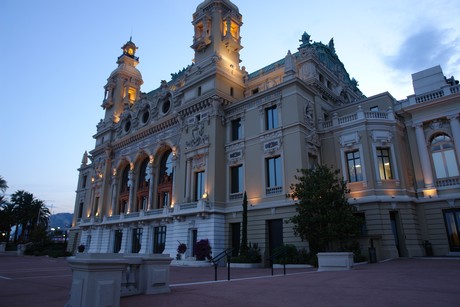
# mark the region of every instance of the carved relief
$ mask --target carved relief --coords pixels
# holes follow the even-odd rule
[[[308,63],[304,63],[301,67],[299,75],[302,80],[305,80],[311,78],[316,78],[318,74],[317,75],[316,65],[312,62],[306,62]]]
[[[370,134],[371,137],[374,143],[383,143],[383,144],[387,143],[391,143],[392,141],[393,136],[392,132],[388,131],[377,130],[373,130]]]
[[[354,133],[348,134],[341,136],[340,136],[338,140],[342,147],[347,147],[352,146],[359,143],[361,138],[359,134],[356,132]]]
[[[192,140],[186,142],[187,149],[188,148],[192,148],[201,145],[207,144],[209,139],[208,135],[204,133],[204,124],[201,122],[197,122],[192,129],[191,134],[192,132]]]

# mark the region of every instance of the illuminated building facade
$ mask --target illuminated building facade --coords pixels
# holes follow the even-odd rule
[[[348,74],[335,51],[333,39],[327,44],[312,41],[307,33],[303,34],[297,51],[255,72],[248,72],[240,63],[242,17],[237,7],[228,0],[206,0],[199,5],[193,15],[194,38],[191,46],[195,51],[194,62],[151,92],[141,92],[142,76],[137,68],[136,45],[130,40],[122,47],[123,52],[117,61],[118,66],[109,76],[102,105],[106,115],[97,126],[95,148],[83,156],[76,195],[74,221],[69,240],[69,250],[83,243],[90,253],[168,253],[175,256],[178,242],[187,244],[187,257],[194,257],[193,243],[208,238],[214,255],[229,247],[238,248],[240,240],[243,194],[247,193],[249,204],[248,240],[259,245],[265,260],[276,246],[290,243],[304,248],[309,245],[293,235],[292,224],[285,223],[295,212],[292,200],[285,198],[299,168],[310,168],[317,163],[331,165],[341,170],[348,183],[350,204],[356,206],[365,223],[360,240],[361,248],[366,251],[372,238],[379,259],[403,256],[424,256],[426,241],[431,243],[435,256],[460,251],[460,181],[459,172],[460,150],[460,88],[455,80],[445,78],[439,66],[413,75],[415,94],[402,101],[397,101],[388,92],[366,98]]]

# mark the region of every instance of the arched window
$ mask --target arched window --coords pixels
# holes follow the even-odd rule
[[[171,149],[168,149],[162,156],[160,162],[159,174],[158,183],[158,208],[169,207],[171,204],[173,175],[172,158],[173,157]]]
[[[148,182],[146,181],[146,177],[147,173],[146,173],[148,162],[149,164],[149,158],[147,157],[148,158],[144,159],[140,167],[140,169],[138,183],[139,188],[146,187],[148,186]]]
[[[164,153],[161,159],[160,168],[160,170],[159,183],[163,183],[169,179],[173,179],[171,178],[167,178],[172,176],[173,175],[172,162],[172,152],[170,148],[169,150]]]
[[[128,182],[129,178],[129,173],[130,167],[128,164],[123,170],[121,181],[121,185],[120,190],[121,193],[128,192],[129,192]]]
[[[137,182],[138,182],[137,199],[137,205],[136,207],[137,211],[144,210],[148,210],[147,205],[149,190],[149,183],[146,179],[147,171],[147,167],[149,162],[149,158],[147,156],[142,162],[140,166],[139,172],[139,176]]]
[[[451,139],[448,135],[444,134],[439,134],[432,138],[431,143],[431,151],[433,163],[437,179],[459,176],[458,166],[455,155],[454,147]]]
[[[129,196],[129,189],[128,184],[129,176],[130,166],[129,164],[124,167],[122,174],[120,187],[119,202],[119,208],[118,213],[126,213]]]

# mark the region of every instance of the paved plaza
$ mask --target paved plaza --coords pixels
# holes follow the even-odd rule
[[[352,271],[332,272],[317,272],[313,269],[287,269],[287,276],[283,275],[283,269],[275,269],[273,277],[270,269],[231,269],[231,281],[227,281],[227,268],[218,267],[218,282],[214,282],[214,267],[171,267],[171,293],[167,294],[125,297],[121,299],[121,307],[136,306],[269,306],[439,306],[460,306],[460,258],[413,258],[411,259],[397,259],[375,264],[366,264],[355,266]],[[57,259],[45,257],[19,256],[12,253],[2,253],[0,257],[0,306],[42,306],[46,307],[63,306],[68,301],[71,282],[71,270],[65,259]]]

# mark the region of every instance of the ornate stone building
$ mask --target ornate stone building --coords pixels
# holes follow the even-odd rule
[[[73,226],[70,233],[69,246],[71,250],[84,243],[90,253],[168,253],[175,256],[179,241],[191,247],[200,239],[209,239],[214,255],[226,248],[239,246],[243,195],[247,191],[249,203],[248,240],[259,244],[265,260],[275,246],[288,243],[307,248],[307,243],[294,236],[291,224],[285,223],[295,212],[293,202],[285,196],[299,168],[308,168],[317,163],[331,165],[341,170],[350,190],[349,203],[357,207],[365,225],[362,230],[361,247],[365,252],[372,239],[379,259],[403,256],[423,256],[427,240],[431,243],[435,256],[460,251],[460,179],[459,175],[460,147],[460,87],[454,79],[446,79],[439,66],[413,75],[415,94],[402,101],[397,101],[387,92],[366,98],[358,88],[356,80],[350,78],[335,50],[333,39],[327,44],[312,41],[307,33],[303,34],[297,51],[257,71],[249,73],[240,63],[242,17],[237,7],[228,0],[206,0],[199,5],[193,15],[194,38],[191,46],[195,51],[195,61],[154,90],[146,93],[141,91],[142,76],[136,67],[139,62],[136,52],[137,46],[130,40],[122,47],[123,52],[117,61],[118,66],[109,76],[102,105],[106,115],[97,126],[95,149],[84,155],[79,174]],[[187,256],[194,257],[194,248],[188,248]]]

